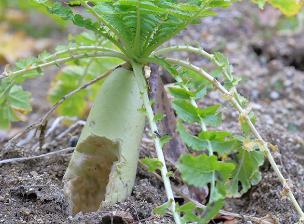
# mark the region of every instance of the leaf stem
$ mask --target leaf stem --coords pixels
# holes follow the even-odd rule
[[[78,81],[79,86],[80,85],[85,77],[86,77],[87,73],[89,69],[89,68],[93,62],[94,60],[94,58],[91,58],[89,62],[88,62],[82,75]],[[100,38],[100,39],[97,44],[98,46],[101,45],[105,38],[104,37]]]
[[[200,124],[203,131],[207,131],[206,125],[205,124],[202,118],[200,116]],[[193,97],[190,97],[190,102],[195,108],[199,108],[198,107]],[[182,83],[183,80],[182,80],[179,76],[175,78],[177,82]],[[188,91],[189,91],[189,88],[188,87],[183,85],[183,88]],[[209,154],[211,155],[214,153]]]
[[[90,50],[99,51],[108,52],[112,52],[121,53],[118,51],[114,50],[110,48],[103,47],[97,46],[79,46],[75,47],[72,47],[65,50],[59,51],[45,58],[42,59],[46,61],[48,60],[52,60],[56,57],[63,54],[76,51],[92,51]]]
[[[167,36],[167,37],[153,45],[148,47],[145,51],[145,53],[141,56],[144,57],[148,57],[156,48],[160,46],[167,41],[168,41],[178,34],[179,33],[187,26],[203,11],[213,0],[207,0],[207,1],[201,9],[195,14],[183,25],[178,29],[176,31],[172,32],[172,34]]]
[[[84,58],[95,57],[104,57],[104,56],[121,58],[123,60],[127,61],[127,62],[131,60],[126,56],[125,55],[118,52],[94,52],[92,53],[87,53],[74,56],[72,56],[56,60],[35,66],[33,66],[27,69],[23,69],[15,72],[10,73],[9,77],[11,80],[11,81],[17,76],[21,74],[26,72],[35,70],[38,68],[42,68],[57,64],[58,63],[64,63],[64,62],[76,60]]]
[[[177,51],[184,51],[193,52],[206,57],[207,58],[211,61],[215,62],[214,63],[217,67],[221,67],[222,66],[219,61],[216,60],[213,54],[210,54],[202,49],[203,48],[197,48],[189,46],[173,46],[171,47],[162,49],[152,54],[153,55],[158,56],[162,54]],[[225,71],[224,69],[222,72],[226,80],[231,81],[232,81],[227,73],[226,69]]]
[[[162,49],[152,54],[153,55],[158,56],[165,53],[176,51],[184,51],[193,52],[206,57],[207,58],[211,61],[213,61],[215,65],[219,68],[223,66],[222,65],[218,60],[216,60],[213,54],[210,54],[202,49],[203,48],[197,48],[189,46],[177,46],[173,47],[173,46],[171,47]],[[225,78],[225,80],[232,81],[225,68],[221,71]],[[241,101],[238,94],[236,92],[234,95],[238,103],[241,105]]]
[[[140,9],[139,11],[139,7],[140,8],[139,4],[139,0],[137,0],[137,23],[136,34],[133,46],[134,52],[137,56],[139,56],[141,52],[140,45],[141,47],[140,42],[141,25]]]
[[[93,8],[88,5],[86,1],[82,0],[79,0],[94,16],[114,33],[120,40],[123,44],[129,57],[133,59],[136,58],[135,53],[134,55],[133,51],[129,45],[126,41],[114,27],[103,19]]]
[[[147,115],[148,113],[148,118],[152,133],[157,132],[157,127],[155,122],[154,121],[154,115],[150,103],[147,90],[145,87],[146,85],[146,81],[143,75],[142,68],[142,64],[139,64],[133,61],[130,61],[131,65],[132,65],[136,80],[138,84],[139,90],[141,92],[144,105],[146,109]],[[181,224],[180,217],[177,211],[175,210],[176,206],[174,199],[173,193],[170,182],[169,178],[167,175],[167,170],[164,157],[160,143],[160,139],[155,135],[153,135],[153,139],[154,141],[158,159],[163,165],[161,169],[161,172],[164,182],[165,189],[167,194],[168,200],[169,202],[171,199],[172,203],[171,210],[174,217],[176,224]]]

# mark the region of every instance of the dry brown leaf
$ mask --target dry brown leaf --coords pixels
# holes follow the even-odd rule
[[[15,116],[17,117],[22,121],[26,121],[27,117],[26,119],[25,113],[26,114],[31,110],[27,109],[24,109],[16,107],[11,105],[12,106],[10,106]]]
[[[268,215],[261,218],[259,219],[262,221],[258,223],[265,224],[280,224],[279,220],[273,215],[272,214],[268,214]]]
[[[122,224],[126,222],[129,223],[133,223],[133,221],[134,221],[131,213],[125,211],[119,210],[115,211],[109,211],[102,215],[102,223],[107,223],[112,224],[110,223],[117,224]]]
[[[52,45],[52,41],[48,39],[35,40],[34,38],[26,36],[23,31],[17,31],[14,33],[8,33],[9,28],[9,24],[5,22],[0,24],[0,62],[5,63],[9,63],[14,64],[16,60],[21,59],[19,58],[26,59],[31,56],[42,52],[42,50],[49,49]]]
[[[234,216],[216,215],[218,216],[215,216],[212,220],[222,221],[223,223],[224,224],[236,224],[238,222],[235,218]],[[213,222],[208,222],[211,223]]]
[[[1,17],[3,12],[5,12],[4,16],[4,20],[13,23],[19,23],[24,22],[28,20],[28,15],[21,11],[17,9],[10,8],[6,8],[4,11],[0,6],[0,17]]]
[[[156,103],[152,103],[152,108],[155,115],[160,113],[167,115],[163,119],[157,122],[157,127],[161,135],[162,134],[167,134],[173,138],[168,142],[169,143],[164,144],[163,150],[165,157],[165,159],[176,166],[179,157],[189,151],[184,143],[181,139],[179,134],[176,130],[177,123],[171,103],[168,97],[161,79],[158,72],[158,65],[150,63],[149,65],[151,69],[151,73],[149,79],[149,84],[150,100],[156,99]]]
[[[271,148],[274,152],[277,152],[278,151],[278,147],[276,144],[275,146],[268,142],[267,141],[267,146]]]
[[[192,198],[197,200],[197,201],[201,203],[206,199],[209,194],[209,190],[208,186],[203,186],[202,188],[194,187],[193,189]]]

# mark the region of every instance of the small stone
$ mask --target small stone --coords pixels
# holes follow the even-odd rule
[[[290,79],[286,79],[284,82],[284,86],[289,86],[293,83],[292,82]]]
[[[35,171],[31,171],[30,174],[34,177],[38,176],[38,173]]]
[[[30,210],[26,208],[22,208],[21,211],[22,211],[24,215],[28,216],[29,215],[31,211]]]
[[[273,90],[270,94],[270,98],[274,100],[275,100],[279,99],[280,95],[278,92],[274,91]]]
[[[274,122],[270,115],[266,115],[268,114],[264,115],[264,119],[266,119],[266,123],[270,125],[274,124]]]
[[[255,103],[251,103],[252,108],[257,110],[261,110],[262,109],[262,105]]]
[[[256,90],[252,90],[251,96],[251,100],[253,100],[259,97],[259,92]]]
[[[288,138],[289,143],[290,142],[294,142],[294,139],[292,138]]]
[[[5,198],[1,196],[0,197],[0,202],[4,202]]]

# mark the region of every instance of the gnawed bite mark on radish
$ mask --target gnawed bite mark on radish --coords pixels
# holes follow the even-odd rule
[[[70,205],[69,206],[69,212],[75,214],[81,211],[85,212],[97,211],[101,203],[105,198],[106,187],[109,181],[109,177],[112,167],[116,165],[118,158],[117,156],[120,152],[122,140],[118,139],[111,140],[107,138],[91,134],[84,140],[78,144],[70,163],[64,178],[64,190]]]

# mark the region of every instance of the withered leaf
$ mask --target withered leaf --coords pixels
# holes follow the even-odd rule
[[[157,124],[158,131],[162,134],[167,134],[172,137],[170,141],[163,146],[163,150],[166,160],[176,166],[179,157],[184,154],[189,152],[176,129],[177,124],[173,108],[171,102],[168,97],[158,71],[158,65],[151,63],[149,65],[151,69],[151,73],[149,79],[149,86],[150,100],[156,100],[156,102],[152,104],[152,108],[155,115],[160,114],[167,115],[163,119],[158,121]]]

